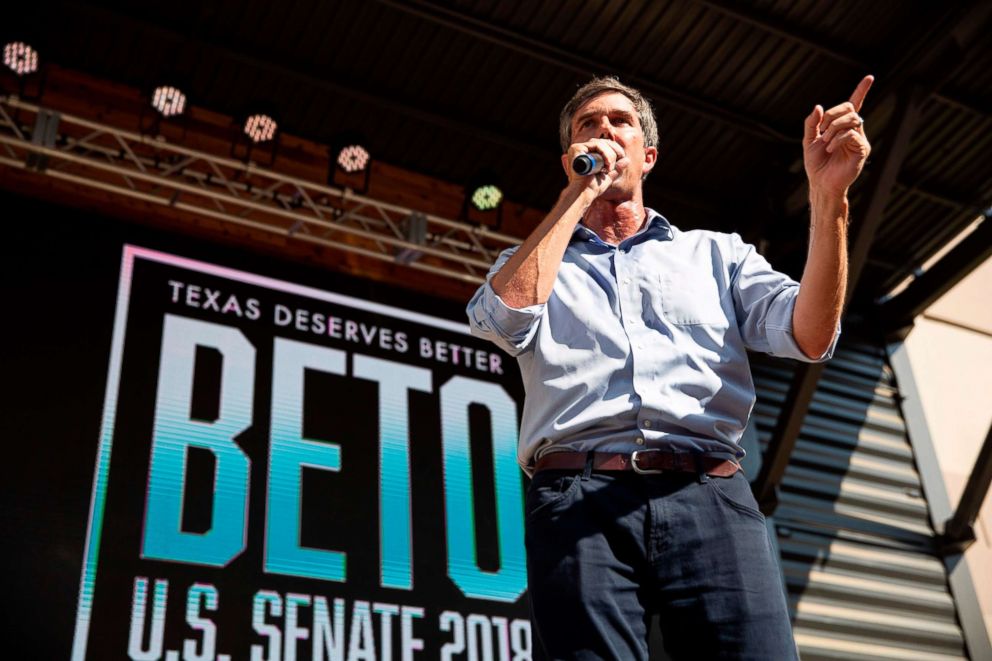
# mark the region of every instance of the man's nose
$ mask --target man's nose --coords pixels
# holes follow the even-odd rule
[[[602,139],[614,140],[615,136],[614,135],[613,128],[608,118],[604,118],[601,124],[601,128],[599,136]]]

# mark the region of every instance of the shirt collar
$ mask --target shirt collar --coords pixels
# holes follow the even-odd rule
[[[631,242],[649,239],[670,240],[674,238],[674,233],[671,225],[667,219],[659,213],[652,209],[646,208],[647,219],[644,225],[638,232],[624,240],[620,245],[622,246]],[[608,245],[590,229],[581,222],[575,226],[570,242],[585,241]]]

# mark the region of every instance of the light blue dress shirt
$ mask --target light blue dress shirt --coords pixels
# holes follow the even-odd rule
[[[728,458],[742,458],[739,442],[756,398],[746,349],[807,361],[792,334],[792,313],[800,286],[792,278],[773,270],[766,260],[737,235],[698,230],[682,232],[649,208],[647,224],[637,233],[616,246],[608,245],[582,224],[575,227],[548,303],[517,309],[507,306],[493,290],[489,281],[517,248],[504,250],[466,309],[473,334],[492,341],[518,360],[526,393],[517,458],[526,472],[543,453],[559,450],[625,452],[654,448],[711,453]],[[831,346],[817,361],[830,359],[839,336],[838,328]]]

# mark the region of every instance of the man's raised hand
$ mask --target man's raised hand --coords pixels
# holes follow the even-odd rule
[[[824,111],[818,104],[806,119],[803,142],[805,167],[809,181],[810,189],[837,194],[844,194],[860,173],[871,149],[864,130],[863,120],[859,114],[868,91],[875,78],[869,75],[862,79],[848,101]]]

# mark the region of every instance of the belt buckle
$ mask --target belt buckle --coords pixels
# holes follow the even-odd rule
[[[643,450],[639,450],[635,451],[631,454],[630,461],[632,469],[637,473],[642,474],[661,474],[663,471],[659,469],[643,469],[638,466],[637,459],[639,455],[647,453],[660,452],[660,449],[647,449]]]

